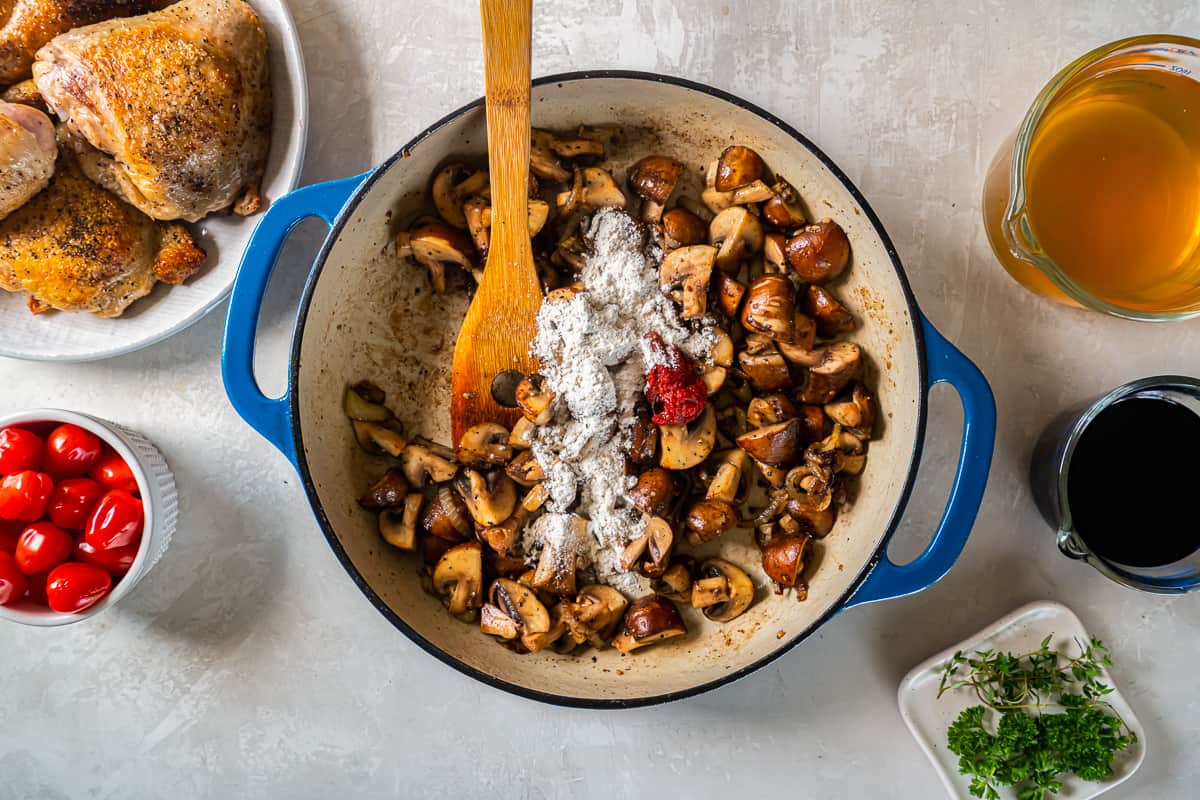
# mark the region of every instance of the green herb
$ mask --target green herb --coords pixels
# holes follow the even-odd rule
[[[1101,680],[1102,668],[1112,666],[1108,649],[1096,638],[1086,645],[1076,640],[1080,655],[1070,658],[1049,648],[1052,636],[1047,636],[1036,651],[1018,655],[987,650],[968,655],[958,651],[944,669],[937,697],[955,689],[970,688],[982,704],[963,711],[947,731],[948,748],[958,756],[960,773],[971,777],[970,792],[975,797],[998,800],[1000,786],[1014,786],[1018,800],[1044,800],[1061,789],[1060,775],[1072,773],[1091,782],[1111,776],[1114,753],[1137,741],[1136,736],[1103,698],[1114,690]],[[990,708],[998,718],[991,733],[987,725]],[[1041,713],[1048,708],[1062,708],[1061,713]]]

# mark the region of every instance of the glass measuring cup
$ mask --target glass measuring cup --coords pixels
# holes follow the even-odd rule
[[[1102,226],[1099,218],[1077,218],[1080,207],[1099,208],[1098,202],[1070,203],[1068,192],[1047,192],[1044,181],[1037,192],[1030,192],[1039,175],[1044,177],[1054,138],[1070,128],[1062,122],[1084,108],[1080,99],[1108,101],[1112,108],[1129,99],[1130,114],[1139,110],[1128,97],[1103,94],[1121,75],[1142,83],[1162,82],[1174,89],[1186,89],[1189,104],[1171,102],[1178,99],[1168,91],[1146,91],[1142,96],[1190,127],[1178,129],[1179,146],[1193,149],[1180,157],[1200,163],[1200,144],[1194,143],[1194,120],[1200,117],[1200,101],[1194,110],[1189,106],[1200,92],[1200,40],[1170,35],[1150,35],[1121,40],[1095,49],[1066,66],[1043,88],[1018,129],[999,150],[986,175],[983,193],[983,214],[990,245],[1007,271],[1027,289],[1051,299],[1125,318],[1147,321],[1164,321],[1200,316],[1200,250],[1180,261],[1180,273],[1171,278],[1160,293],[1156,280],[1166,280],[1169,259],[1148,259],[1164,271],[1156,277],[1132,267],[1119,275],[1129,283],[1145,278],[1146,297],[1138,296],[1124,283],[1125,289],[1097,288],[1112,277],[1099,280],[1101,258],[1077,260],[1064,259],[1063,246],[1081,248],[1076,257],[1087,251],[1086,239],[1097,230],[1113,231],[1111,218]],[[1138,195],[1131,185],[1128,197],[1114,197],[1113,203],[1145,208],[1145,199],[1173,203],[1183,194],[1173,191],[1180,186],[1193,190],[1199,178],[1193,170],[1169,170],[1180,182]],[[1037,215],[1031,215],[1031,200],[1059,222],[1056,234],[1051,236],[1049,223],[1038,236]],[[1181,247],[1186,248],[1189,219],[1200,233],[1200,217],[1183,209],[1181,226],[1173,229],[1182,236]],[[1164,242],[1156,230],[1144,230],[1131,220],[1129,240],[1141,233],[1143,242]],[[1088,192],[1075,198],[1094,200],[1098,195]],[[1160,152],[1146,141],[1142,143],[1151,154]],[[1057,261],[1047,250],[1047,243],[1060,256]],[[1099,93],[1095,98],[1087,94],[1092,87]],[[1164,215],[1152,215],[1161,225]],[[1186,209],[1182,200],[1175,208]]]
[[[1157,376],[1128,383],[1097,399],[1065,412],[1050,423],[1035,446],[1030,474],[1034,500],[1044,519],[1055,529],[1058,548],[1068,557],[1084,561],[1109,578],[1125,586],[1152,593],[1179,594],[1200,589],[1200,549],[1173,562],[1154,566],[1133,566],[1119,563],[1099,555],[1090,548],[1076,527],[1071,508],[1068,477],[1076,447],[1088,426],[1104,411],[1119,402],[1131,399],[1166,400],[1183,407],[1200,417],[1200,381],[1185,376]],[[1132,536],[1143,532],[1131,531]]]

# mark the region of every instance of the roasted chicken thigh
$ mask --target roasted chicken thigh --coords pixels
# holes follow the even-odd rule
[[[29,106],[0,102],[0,219],[4,218],[46,187],[53,173],[57,151],[54,128],[48,117],[40,111]]]

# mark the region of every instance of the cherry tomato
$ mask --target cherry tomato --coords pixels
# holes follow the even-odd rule
[[[98,460],[88,475],[106,488],[123,490],[132,494],[140,491],[137,482],[128,464],[109,446],[105,445]]]
[[[37,573],[39,574],[25,576],[27,583],[27,595],[31,601],[44,607],[48,605],[46,594],[46,582],[48,573]]]
[[[7,475],[0,482],[0,519],[17,520],[28,522],[34,522],[42,518],[54,486],[52,479],[47,474],[30,470],[26,470]]]
[[[142,502],[125,491],[114,490],[105,494],[96,505],[85,529],[84,538],[89,544],[98,549],[107,549],[127,546],[136,543],[140,537],[144,526],[144,512]]]
[[[0,552],[0,605],[10,605],[20,599],[25,593],[27,589],[27,580],[25,576],[19,569],[13,557],[7,553]]]
[[[14,556],[18,566],[24,574],[29,575],[47,571],[67,560],[70,556],[74,547],[74,540],[71,535],[57,526],[47,522],[39,522],[25,528],[18,539],[17,547]]]
[[[11,555],[15,552],[17,540],[21,532],[25,526],[24,522],[6,520],[0,519],[0,552],[6,553]]]
[[[47,508],[47,514],[51,522],[65,529],[80,530],[84,529],[96,505],[106,491],[96,482],[88,478],[70,478],[56,485],[50,497]]]
[[[56,567],[47,575],[46,594],[49,607],[53,610],[62,613],[72,613],[84,610],[98,602],[111,590],[112,578],[106,570],[94,565],[81,563],[69,562]]]
[[[42,462],[44,447],[42,439],[30,431],[16,427],[7,427],[0,430],[0,475],[27,470],[37,470]]]
[[[102,442],[99,437],[83,428],[70,424],[63,424],[53,430],[46,441],[45,460],[45,471],[57,479],[86,475],[95,465],[101,456]]]
[[[75,561],[91,564],[103,568],[115,577],[119,577],[125,575],[132,565],[137,555],[139,544],[132,544],[127,546],[105,549],[95,548],[84,539],[80,538],[76,542],[73,555]]]

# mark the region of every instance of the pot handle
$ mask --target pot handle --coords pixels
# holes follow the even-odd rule
[[[948,382],[959,393],[964,412],[962,443],[956,474],[947,505],[932,539],[924,552],[907,564],[897,565],[885,553],[860,587],[846,603],[846,607],[913,594],[930,586],[946,574],[960,555],[975,521],[987,483],[996,432],[996,410],[994,396],[984,376],[972,362],[939,333],[922,313],[921,322],[924,335],[929,389],[937,383]]]
[[[222,375],[227,396],[237,413],[254,429],[284,454],[294,465],[298,462],[290,427],[290,406],[291,386],[278,398],[268,398],[262,392],[254,375],[253,362],[257,325],[268,282],[275,268],[281,248],[294,227],[308,217],[319,217],[331,226],[349,198],[370,173],[311,185],[296,190],[273,201],[254,230],[244,252],[231,294],[225,328],[222,352]]]

